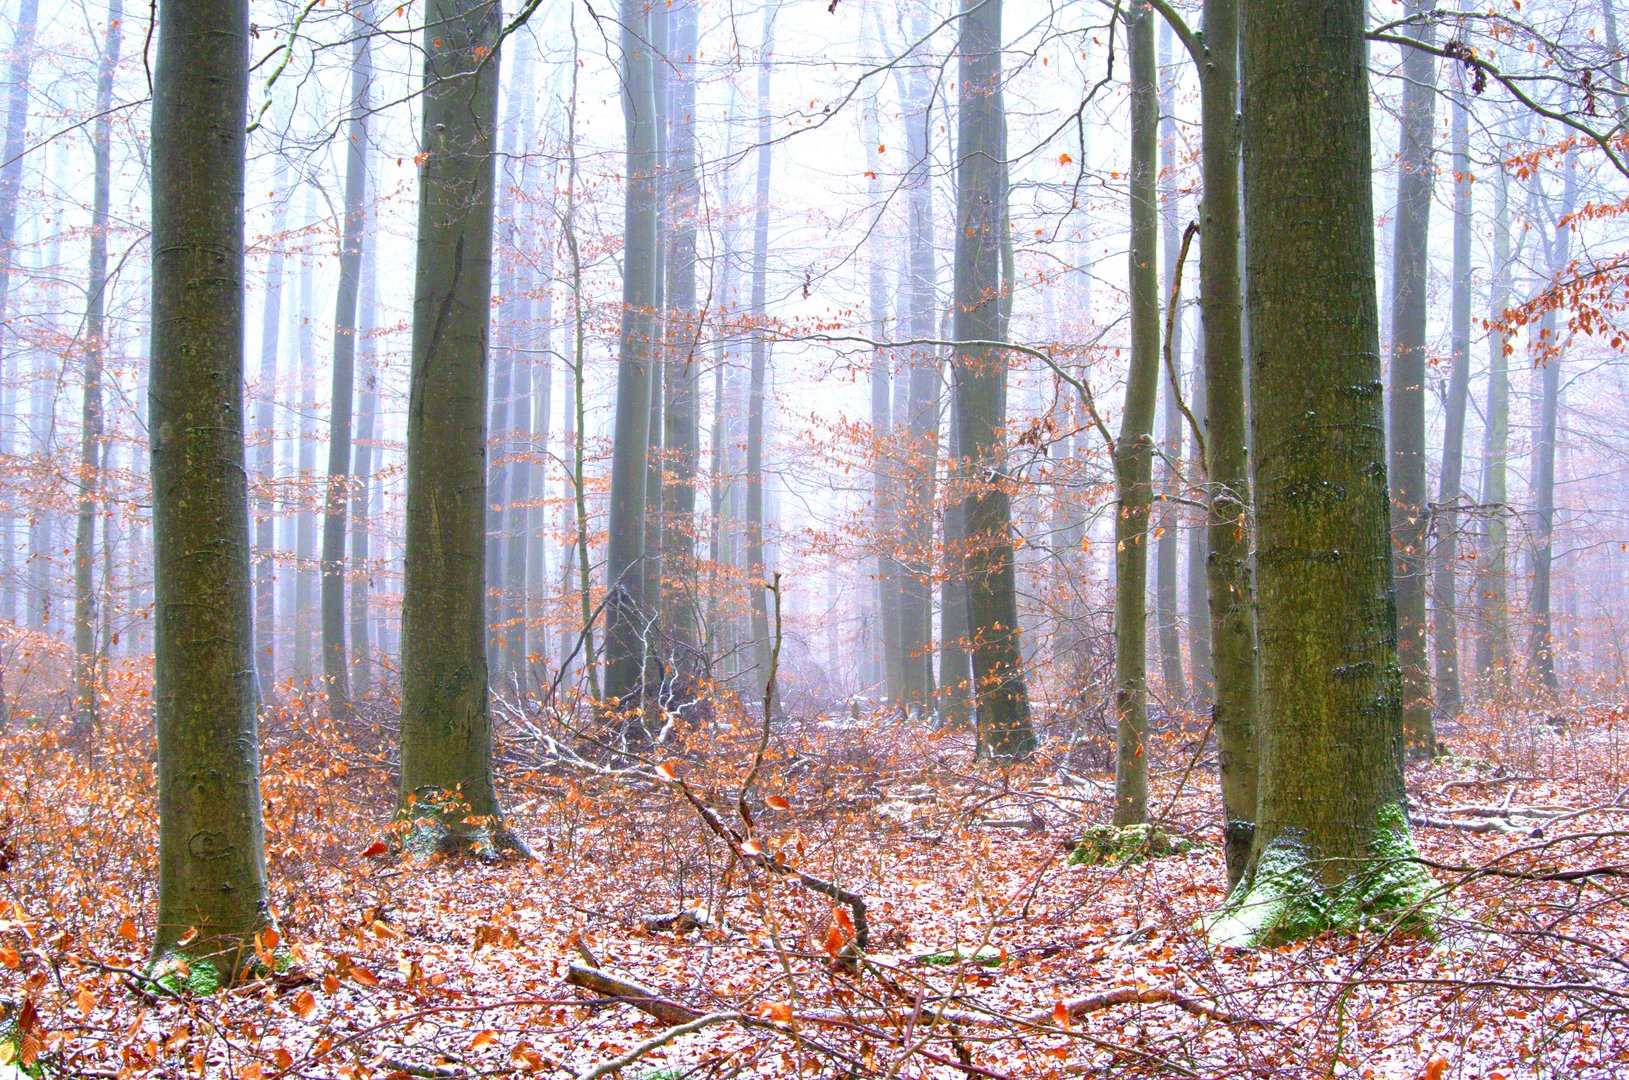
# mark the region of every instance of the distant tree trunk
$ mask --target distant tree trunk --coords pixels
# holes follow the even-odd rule
[[[965,571],[966,517],[957,489],[964,481],[957,456],[961,441],[956,411],[953,406],[950,411],[946,456],[948,462],[946,482],[951,496],[943,511],[941,610],[941,625],[939,646],[940,672],[938,683],[942,728],[947,731],[964,731],[972,728],[973,672],[968,646],[968,597]],[[952,404],[956,399],[955,374],[953,365],[946,373]]]
[[[21,192],[29,107],[30,78],[35,55],[35,41],[38,18],[38,0],[20,0],[14,24],[6,118],[6,134],[0,158],[0,396],[8,377],[5,332],[11,325],[10,293],[12,268],[17,265],[15,250],[17,209]],[[7,513],[0,520],[0,619],[15,621],[18,615],[15,558],[15,514]],[[0,424],[0,458],[12,454],[10,424]]]
[[[890,476],[891,458],[888,449],[894,434],[891,410],[892,358],[889,350],[878,347],[872,351],[870,374],[872,442],[872,524],[877,552],[876,574],[875,659],[886,698],[899,705],[903,694],[899,684],[903,674],[896,565],[895,494]],[[887,298],[886,263],[890,255],[879,221],[871,230],[867,239],[868,299],[873,341],[884,341],[888,332],[889,308]],[[864,113],[862,136],[866,147],[868,204],[882,206],[879,104],[874,100]]]
[[[354,40],[352,48],[350,114],[346,127],[346,171],[333,353],[327,475],[322,536],[321,581],[321,616],[324,678],[330,716],[339,721],[352,713],[345,617],[345,547],[351,467],[358,293],[366,226],[365,213],[372,19],[372,0],[362,0],[351,7]]]
[[[1457,86],[1452,102],[1453,248],[1451,335],[1452,356],[1448,384],[1438,507],[1433,517],[1436,545],[1433,590],[1433,630],[1438,710],[1450,718],[1459,712],[1462,702],[1459,667],[1459,637],[1457,619],[1458,505],[1463,489],[1464,431],[1469,392],[1472,182],[1468,154],[1468,112],[1463,97],[1463,86]]]
[[[770,113],[771,72],[774,47],[774,20],[779,3],[770,3],[765,9],[762,45],[758,67],[758,142],[751,300],[752,317],[759,325],[754,327],[750,347],[749,399],[747,412],[746,479],[747,578],[751,609],[751,633],[758,676],[761,680],[769,670],[771,648],[767,592],[762,583],[767,579],[764,538],[765,522],[764,478],[766,390],[769,345],[764,321],[767,316],[767,274],[770,184],[773,128]]]
[[[654,334],[657,148],[653,57],[649,41],[649,12],[642,0],[621,0],[621,92],[626,138],[624,271],[608,532],[606,626],[606,694],[628,708],[644,701],[648,666],[645,604],[643,593],[645,521]]]
[[[254,533],[254,584],[256,668],[263,695],[270,695],[276,680],[276,515],[275,478],[276,420],[280,339],[285,262],[283,250],[288,201],[288,171],[286,159],[278,154],[273,177],[274,213],[262,311],[259,378],[254,421],[258,439],[255,457],[255,472],[260,491],[256,507]]]
[[[1210,934],[1218,942],[1247,946],[1307,937],[1332,927],[1355,928],[1376,914],[1404,912],[1434,891],[1423,870],[1408,860],[1413,852],[1404,802],[1400,691],[1385,474],[1384,413],[1374,275],[1365,4],[1359,0],[1246,0],[1243,6],[1244,95],[1251,108],[1244,155],[1252,345],[1252,422],[1255,430],[1262,691],[1260,802],[1252,858]]]
[[[1486,520],[1477,561],[1477,595],[1481,631],[1477,640],[1476,668],[1488,691],[1495,694],[1508,689],[1510,666],[1508,594],[1507,457],[1509,450],[1509,386],[1507,338],[1499,326],[1511,294],[1512,260],[1509,203],[1509,176],[1502,165],[1497,165],[1494,184],[1493,269],[1489,303],[1489,376],[1484,438],[1481,500]]]
[[[421,169],[407,445],[406,561],[403,593],[401,758],[398,815],[415,824],[406,841],[413,850],[486,856],[530,853],[505,824],[494,787],[485,612],[486,401],[494,210],[495,137],[499,67],[492,55],[503,19],[499,5],[482,0],[429,0],[425,12],[422,144],[427,154]]]
[[[1213,700],[1212,641],[1207,584],[1208,539],[1205,526],[1207,514],[1196,511],[1191,514],[1185,549],[1185,596],[1189,633],[1190,677],[1197,708],[1208,710]],[[1207,413],[1204,335],[1202,326],[1192,351],[1193,365],[1188,404],[1203,434],[1208,427]],[[1196,444],[1189,449],[1188,467],[1192,476],[1201,480],[1206,474],[1203,445]]]
[[[295,594],[292,620],[294,633],[294,672],[297,685],[308,688],[314,669],[312,650],[315,623],[318,617],[319,587],[316,556],[317,532],[312,493],[316,467],[316,441],[311,425],[318,412],[315,390],[316,355],[313,343],[315,314],[313,253],[308,251],[301,267],[296,335],[298,350],[299,426],[296,447],[297,495],[298,503],[295,518]],[[317,222],[315,196],[308,187],[308,224]]]
[[[1532,567],[1533,584],[1530,605],[1533,624],[1528,656],[1535,679],[1552,694],[1560,690],[1555,660],[1552,607],[1552,585],[1557,437],[1560,401],[1562,359],[1557,338],[1557,320],[1554,308],[1547,308],[1540,317],[1537,339],[1541,372],[1541,396],[1533,460],[1533,487],[1536,507]],[[1566,153],[1562,200],[1552,219],[1558,224],[1546,246],[1550,282],[1560,281],[1570,265],[1572,226],[1565,223],[1577,208],[1578,190],[1575,149]]]
[[[963,0],[959,52],[960,104],[957,121],[957,227],[955,235],[954,317],[956,400],[959,452],[973,478],[963,501],[967,542],[964,563],[967,586],[968,630],[972,648],[980,753],[998,760],[1025,758],[1035,746],[1018,624],[1010,505],[1003,458],[1005,353],[991,344],[1000,328],[1000,306],[989,301],[1004,288],[1000,271],[1004,193],[999,190],[1005,153],[1000,103],[1002,6],[1000,0]]]
[[[541,301],[534,299],[529,305],[533,340],[538,342],[531,365],[533,415],[529,446],[531,461],[516,474],[526,476],[525,485],[517,489],[513,498],[528,505],[527,527],[511,541],[509,556],[511,573],[517,573],[516,560],[524,560],[527,589],[523,614],[530,630],[535,625],[538,629],[527,659],[527,675],[522,684],[529,682],[534,657],[546,660],[547,640],[543,633],[545,606],[548,602],[547,542],[550,536],[548,511],[549,447],[553,402],[553,282],[555,271],[555,236],[547,234],[537,237],[544,262],[531,288],[542,291]],[[546,662],[541,668],[546,675]]]
[[[353,472],[356,479],[352,487],[350,521],[351,547],[349,593],[350,615],[350,647],[354,669],[351,690],[355,700],[364,700],[373,689],[372,621],[371,604],[372,582],[372,493],[376,485],[375,444],[377,437],[380,402],[377,346],[374,337],[377,321],[377,244],[364,243],[357,322],[357,381],[361,388]]]
[[[1147,572],[1152,492],[1153,428],[1160,367],[1160,341],[1157,252],[1158,214],[1155,171],[1158,116],[1153,11],[1144,0],[1133,0],[1126,22],[1131,91],[1130,247],[1131,355],[1124,412],[1113,455],[1117,499],[1116,508],[1115,604],[1117,751],[1115,824],[1143,823],[1147,817]]]
[[[1404,85],[1401,109],[1399,171],[1393,254],[1390,429],[1390,482],[1395,553],[1398,632],[1403,681],[1403,720],[1405,737],[1412,752],[1429,755],[1435,752],[1426,628],[1427,540],[1425,425],[1425,390],[1429,220],[1434,176],[1433,155],[1436,58],[1421,49],[1404,48],[1402,63]],[[1406,25],[1402,33],[1430,47],[1435,39],[1434,24],[1422,18],[1429,8],[1428,0],[1405,0],[1404,16],[1420,20]]]
[[[93,748],[98,716],[98,659],[96,639],[97,619],[93,573],[95,531],[101,482],[104,423],[101,385],[107,344],[106,303],[111,194],[111,114],[113,86],[122,44],[122,0],[112,0],[98,75],[93,143],[93,210],[83,355],[84,371],[79,492],[75,547],[75,727],[82,746]]]
[[[1180,515],[1171,499],[1180,494],[1181,476],[1176,464],[1183,459],[1184,423],[1176,397],[1180,384],[1157,376],[1163,397],[1161,441],[1167,458],[1163,473],[1163,495],[1156,521],[1155,554],[1155,608],[1165,696],[1168,708],[1178,708],[1187,697],[1181,651],[1179,593]],[[1178,255],[1183,229],[1177,187],[1177,164],[1175,158],[1176,128],[1174,112],[1175,69],[1171,66],[1171,25],[1160,21],[1158,94],[1160,171],[1159,198],[1163,230],[1163,297],[1171,297],[1176,280]],[[1180,310],[1170,322],[1172,338],[1166,345],[1179,380],[1182,368],[1183,325]]]
[[[159,963],[184,952],[196,978],[211,964],[225,983],[247,974],[255,955],[250,939],[272,921],[266,887],[252,634],[243,404],[244,350],[244,200],[249,18],[247,0],[160,0],[152,111],[152,321],[150,417],[156,603],[154,619],[155,717],[158,750],[159,892],[153,951]]]
[[[680,0],[668,9],[670,66],[666,83],[669,121],[666,170],[669,181],[665,255],[666,354],[663,370],[665,485],[663,502],[665,590],[662,622],[677,646],[693,655],[699,643],[698,634],[695,507],[699,460],[700,367],[697,354],[700,338],[700,320],[697,302],[697,227],[701,204],[695,130],[696,92],[695,69],[698,50],[697,8],[693,0]]]
[[[1200,243],[1206,413],[1205,448],[1208,503],[1206,578],[1214,671],[1212,718],[1216,728],[1224,820],[1224,852],[1230,888],[1239,883],[1251,853],[1258,792],[1258,680],[1249,439],[1246,421],[1246,356],[1242,303],[1242,246],[1238,112],[1239,33],[1237,0],[1205,0],[1203,12],[1206,62],[1201,68],[1203,215]]]

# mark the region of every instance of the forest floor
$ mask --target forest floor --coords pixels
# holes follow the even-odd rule
[[[1629,1070],[1629,713],[1604,706],[1572,708],[1553,725],[1536,716],[1470,716],[1446,734],[1451,755],[1409,770],[1418,848],[1444,888],[1437,934],[1428,940],[1380,930],[1249,952],[1211,949],[1201,922],[1224,898],[1218,799],[1203,727],[1169,724],[1155,758],[1152,812],[1197,849],[1128,865],[1070,865],[1071,839],[1108,815],[1109,776],[1089,769],[1089,748],[1005,772],[973,766],[970,742],[883,717],[779,722],[749,797],[755,841],[734,848],[713,834],[685,792],[739,828],[735,799],[760,735],[751,719],[717,725],[645,764],[570,751],[567,732],[509,709],[500,724],[504,790],[512,822],[537,852],[534,864],[413,863],[381,852],[393,796],[388,721],[364,718],[339,731],[296,700],[264,724],[268,865],[281,942],[296,963],[285,975],[206,996],[157,994],[144,969],[156,899],[156,801],[152,743],[144,709],[115,709],[93,763],[60,746],[52,730],[24,727],[0,739],[0,1069],[54,1077],[437,1078],[525,1075],[643,1080],[744,1076],[1053,1077],[1076,1076],[1607,1077]],[[766,867],[772,857],[863,896],[870,938],[861,975],[846,962],[856,928],[848,908]]]

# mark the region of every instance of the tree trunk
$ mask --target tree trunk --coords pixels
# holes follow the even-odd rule
[[[11,325],[10,301],[12,268],[17,265],[15,246],[17,210],[21,191],[29,109],[30,78],[35,55],[35,41],[38,18],[38,0],[19,0],[11,57],[4,146],[0,158],[0,396],[0,401],[9,416],[12,402],[5,388],[9,356],[4,333]],[[0,515],[0,619],[15,622],[18,614],[15,557],[15,514]],[[0,457],[9,457],[13,452],[10,424],[0,424]]]
[[[1262,708],[1260,797],[1253,852],[1243,879],[1210,929],[1213,941],[1252,945],[1308,937],[1331,927],[1355,928],[1377,914],[1414,912],[1433,886],[1415,863],[1404,803],[1401,705],[1385,469],[1384,412],[1374,278],[1365,4],[1358,0],[1247,0],[1243,7],[1244,95],[1251,108],[1244,155],[1252,352],[1252,423],[1255,430]]]
[[[626,142],[623,286],[608,532],[606,626],[606,694],[625,708],[635,708],[645,700],[648,663],[643,567],[654,332],[657,149],[653,57],[649,41],[649,12],[642,0],[621,0],[621,92]]]
[[[1498,326],[1510,301],[1512,265],[1509,202],[1509,176],[1502,164],[1495,164],[1493,237],[1494,249],[1489,305],[1489,374],[1484,439],[1481,501],[1486,520],[1477,561],[1477,589],[1480,629],[1477,641],[1476,668],[1486,690],[1496,695],[1508,689],[1510,669],[1508,593],[1507,458],[1509,451],[1509,386],[1507,338]]]
[[[311,425],[318,412],[315,390],[316,355],[313,342],[315,311],[313,253],[308,251],[301,267],[296,335],[298,349],[299,429],[295,448],[297,505],[294,524],[296,569],[292,619],[294,634],[294,673],[297,686],[308,689],[314,670],[312,650],[315,623],[318,617],[319,581],[317,571],[317,531],[312,494],[316,465],[316,441]],[[308,188],[307,211],[308,225],[318,221],[314,190]]]
[[[155,600],[154,656],[159,808],[159,892],[154,959],[186,953],[194,985],[212,975],[226,983],[248,973],[255,955],[250,939],[271,922],[266,884],[252,636],[243,404],[244,348],[244,200],[249,18],[247,0],[161,0],[158,10],[159,43],[154,67],[151,140],[152,218],[151,466],[153,485]]]
[[[1005,151],[1000,103],[1002,6],[1000,0],[963,0],[959,50],[959,107],[957,121],[957,219],[954,282],[954,355],[959,453],[972,478],[964,498],[968,631],[972,646],[980,754],[1005,762],[1026,757],[1035,746],[1018,624],[1010,498],[1005,488],[1003,391],[1007,357],[993,344],[1000,327],[999,304],[989,302],[1004,288],[1000,272],[1004,194],[999,189]]]
[[[1213,673],[1212,646],[1207,582],[1208,540],[1205,526],[1208,515],[1202,510],[1191,511],[1185,547],[1185,597],[1189,635],[1190,678],[1197,709],[1209,710],[1213,702]],[[1208,429],[1206,390],[1204,334],[1202,325],[1192,351],[1193,369],[1190,384],[1188,405],[1198,424],[1202,435]],[[1188,457],[1188,469],[1193,479],[1202,480],[1206,475],[1203,443],[1191,446]]]
[[[1436,543],[1433,590],[1433,632],[1438,709],[1444,717],[1458,715],[1462,702],[1459,667],[1459,637],[1457,619],[1458,505],[1462,495],[1464,432],[1469,392],[1472,182],[1468,154],[1468,112],[1463,98],[1464,86],[1458,85],[1452,101],[1453,249],[1451,335],[1451,364],[1447,390],[1445,425],[1438,506],[1432,517]]]
[[[1155,608],[1166,708],[1179,708],[1187,697],[1181,650],[1179,597],[1180,514],[1171,499],[1181,494],[1181,476],[1176,464],[1183,459],[1184,425],[1176,396],[1181,383],[1158,377],[1162,390],[1162,440],[1165,457],[1162,501],[1156,519],[1155,558]],[[1159,196],[1163,231],[1163,296],[1173,296],[1183,227],[1177,187],[1176,132],[1174,109],[1175,70],[1171,65],[1172,28],[1162,21],[1159,42],[1159,149],[1161,177]],[[1183,359],[1183,321],[1179,310],[1169,322],[1172,332],[1165,348],[1172,358],[1174,371],[1180,381]]]
[[[107,340],[106,302],[111,193],[111,113],[113,88],[122,42],[122,0],[112,0],[98,76],[93,144],[93,211],[83,354],[84,372],[80,469],[75,548],[75,729],[83,747],[94,748],[98,713],[98,671],[95,589],[93,574],[95,529],[100,488],[104,425],[102,382]]]
[[[289,192],[287,163],[284,155],[277,155],[273,179],[273,196],[276,200],[262,311],[259,380],[254,419],[258,440],[255,457],[255,472],[260,491],[256,507],[254,533],[254,584],[256,667],[263,698],[271,695],[276,679],[276,488],[276,416],[278,401],[278,375],[285,259],[283,250]]]
[[[766,327],[769,209],[772,139],[770,99],[775,17],[779,3],[770,3],[765,9],[762,45],[758,67],[758,141],[751,298],[751,315],[756,322],[750,344],[749,399],[747,413],[746,476],[747,583],[750,601],[753,652],[759,680],[769,672],[771,646],[768,612],[764,535],[765,523],[764,477],[766,390],[769,346]]]
[[[966,525],[959,487],[964,481],[956,454],[961,442],[956,410],[951,407],[945,456],[948,460],[946,479],[949,496],[943,514],[941,609],[941,625],[939,647],[940,669],[938,684],[942,729],[955,733],[973,728],[973,671],[968,646],[968,597],[965,571]],[[955,372],[953,367],[946,372],[952,402],[956,401]]]
[[[498,5],[480,0],[430,0],[425,11],[423,126],[424,163],[421,168],[407,444],[406,546],[401,657],[403,703],[398,815],[414,824],[406,839],[409,850],[481,857],[530,853],[504,823],[493,782],[485,601],[486,401],[494,210],[495,136],[499,67],[492,53],[503,21]]]
[[[377,244],[364,243],[357,321],[357,381],[362,389],[357,419],[350,520],[351,551],[349,593],[350,648],[354,669],[351,690],[354,700],[364,700],[373,688],[373,663],[371,598],[372,590],[372,515],[373,493],[377,485],[375,455],[380,404],[377,345],[374,337],[377,325]]]
[[[1429,220],[1434,176],[1432,159],[1436,71],[1435,58],[1421,49],[1404,48],[1402,63],[1404,86],[1401,108],[1399,171],[1393,248],[1391,334],[1390,481],[1395,558],[1398,631],[1403,683],[1403,722],[1410,751],[1431,756],[1435,751],[1426,627],[1427,533],[1425,427],[1425,390]],[[1402,33],[1430,47],[1436,32],[1430,21],[1409,24]],[[1420,17],[1429,9],[1428,0],[1405,0],[1405,16]]]
[[[358,293],[366,224],[365,220],[372,15],[372,0],[361,0],[351,8],[354,37],[351,68],[350,116],[346,125],[346,170],[340,254],[340,278],[336,297],[327,470],[321,552],[321,620],[324,678],[330,716],[339,721],[351,716],[349,657],[346,645],[345,594],[347,507],[350,495]]]
[[[1116,483],[1115,675],[1116,743],[1117,747],[1115,825],[1142,823],[1147,819],[1147,579],[1152,483],[1154,413],[1160,378],[1160,342],[1157,252],[1158,216],[1155,173],[1158,114],[1153,11],[1144,0],[1133,0],[1126,22],[1131,92],[1130,244],[1131,355],[1122,425],[1112,453]]]
[[[901,699],[902,661],[895,548],[895,493],[890,472],[893,462],[888,450],[894,435],[891,409],[892,359],[890,351],[880,347],[873,349],[870,368],[872,444],[872,525],[876,555],[875,661],[885,697],[897,704]],[[890,254],[879,222],[872,227],[867,240],[868,298],[873,341],[884,341],[888,332],[889,314],[885,266]],[[866,144],[868,201],[871,206],[882,206],[880,104],[874,99],[864,113],[861,137]]]

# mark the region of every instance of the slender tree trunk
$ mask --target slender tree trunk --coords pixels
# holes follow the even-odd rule
[[[29,109],[30,78],[35,55],[35,40],[38,18],[38,0],[20,0],[14,24],[6,118],[6,133],[0,159],[0,404],[4,405],[6,418],[12,413],[10,394],[4,388],[8,375],[10,355],[5,333],[11,324],[11,270],[17,263],[15,248],[17,210],[21,191]],[[18,614],[15,557],[15,514],[0,516],[0,618],[15,622]],[[10,423],[0,423],[0,457],[9,457],[13,450]]]
[[[892,382],[892,358],[888,349],[873,349],[870,370],[872,445],[872,525],[877,549],[875,631],[875,660],[885,696],[897,704],[901,694],[897,683],[902,673],[896,556],[895,494],[889,471],[894,463],[889,450],[894,436],[891,404]],[[867,240],[868,300],[873,341],[884,341],[888,332],[889,312],[887,296],[886,263],[889,257],[886,240],[879,221],[872,229]],[[880,105],[874,100],[864,114],[861,136],[866,146],[869,205],[882,206]]]
[[[1477,592],[1481,631],[1477,640],[1476,669],[1487,690],[1496,695],[1508,689],[1510,666],[1508,592],[1507,459],[1509,451],[1509,386],[1507,338],[1499,327],[1511,293],[1511,248],[1508,175],[1503,166],[1498,164],[1494,183],[1493,268],[1489,302],[1489,375],[1483,453],[1481,501],[1487,518],[1477,562]]]
[[[767,274],[772,135],[770,104],[772,60],[774,49],[774,20],[779,3],[771,3],[765,7],[763,36],[758,68],[758,143],[751,300],[752,317],[760,324],[754,328],[750,348],[749,401],[747,411],[746,482],[747,575],[751,609],[751,635],[759,679],[769,672],[771,648],[767,592],[763,585],[768,575],[764,546],[765,516],[764,483],[766,388],[769,346],[764,322],[767,316]]]
[[[583,266],[576,225],[576,195],[579,176],[575,149],[580,48],[573,6],[570,26],[573,47],[569,96],[567,106],[567,176],[563,233],[570,259],[572,310],[572,401],[567,420],[567,438],[572,447],[572,530],[576,543],[577,591],[581,614],[582,658],[593,697],[600,697],[600,678],[595,656],[585,466],[585,392],[586,324],[583,285]],[[631,103],[641,101],[626,82],[623,86],[628,162],[640,164],[639,185],[629,184],[624,208],[639,211],[627,219],[637,231],[654,230],[654,205],[634,197],[641,192],[654,197],[649,178],[648,133],[640,135]],[[624,376],[638,368],[637,339],[630,336],[629,307],[625,302],[618,374],[618,400],[615,437],[632,442],[638,428],[622,428]],[[621,532],[623,558],[636,558],[642,531],[635,534],[628,508],[618,510],[614,491],[612,525]],[[636,51],[637,37],[624,28],[624,71],[633,72],[640,61]],[[608,577],[608,602],[627,595],[615,593],[620,573]],[[624,297],[637,282],[624,274]],[[621,491],[627,496],[633,479],[625,474]],[[635,10],[624,3],[624,12]]]
[[[1176,385],[1161,377],[1163,404],[1161,416],[1164,459],[1162,490],[1165,496],[1156,518],[1155,555],[1155,607],[1166,707],[1177,708],[1187,697],[1181,650],[1179,596],[1180,515],[1171,499],[1180,494],[1181,476],[1176,464],[1182,460],[1185,422],[1179,410]],[[1168,298],[1173,294],[1183,227],[1177,187],[1176,130],[1174,111],[1175,71],[1171,64],[1172,28],[1161,21],[1158,86],[1160,180],[1159,200],[1163,231],[1163,295]],[[1180,311],[1170,321],[1171,339],[1166,345],[1179,381],[1182,367],[1183,325]]]
[[[1432,883],[1415,863],[1404,803],[1401,703],[1385,472],[1384,411],[1374,277],[1365,4],[1359,0],[1248,0],[1243,4],[1244,94],[1251,110],[1244,156],[1253,368],[1251,382],[1256,455],[1262,724],[1260,796],[1252,858],[1210,935],[1219,942],[1248,945],[1307,937],[1332,926],[1355,927],[1377,913],[1406,911],[1432,893]]]
[[[308,688],[315,669],[312,651],[315,624],[318,618],[319,584],[317,560],[317,528],[312,495],[312,489],[316,474],[316,441],[311,425],[318,412],[315,390],[316,355],[313,342],[315,313],[313,253],[308,251],[301,267],[297,319],[298,371],[300,399],[296,466],[298,501],[295,519],[295,594],[293,615],[295,679],[299,687]],[[308,222],[316,222],[315,196],[308,188]]]
[[[1158,214],[1155,173],[1158,116],[1153,11],[1143,0],[1133,0],[1126,22],[1132,103],[1130,193],[1131,241],[1129,263],[1131,306],[1131,357],[1122,425],[1113,452],[1117,499],[1115,605],[1117,750],[1115,823],[1122,825],[1147,821],[1147,573],[1151,512],[1154,414],[1160,378],[1159,354],[1160,340],[1157,254]]]
[[[1532,564],[1533,583],[1530,604],[1533,623],[1528,659],[1535,679],[1552,694],[1559,690],[1554,644],[1552,601],[1552,586],[1557,438],[1560,403],[1562,357],[1558,349],[1556,312],[1552,307],[1541,314],[1537,341],[1541,371],[1541,397],[1533,460],[1533,487],[1536,507]],[[1568,270],[1573,227],[1565,223],[1576,209],[1578,197],[1576,150],[1566,154],[1563,196],[1553,219],[1558,223],[1553,236],[1546,245],[1550,281],[1559,281]]]
[[[973,671],[968,645],[968,597],[965,571],[966,521],[959,486],[964,483],[957,455],[961,442],[954,403],[956,399],[954,366],[947,370],[951,403],[946,449],[948,498],[943,514],[941,609],[941,625],[939,647],[940,669],[938,689],[943,730],[957,732],[972,729]]]
[[[188,956],[193,981],[214,972],[222,983],[246,974],[256,954],[249,941],[271,921],[266,884],[252,634],[243,404],[244,350],[244,199],[249,20],[247,0],[160,0],[152,107],[152,342],[150,418],[156,600],[154,642],[159,814],[159,893],[153,957],[161,963],[180,952]]]
[[[331,718],[346,719],[352,712],[345,616],[345,551],[347,506],[350,495],[358,293],[366,226],[365,215],[372,18],[372,0],[362,0],[351,7],[354,38],[351,68],[350,117],[346,125],[346,172],[340,254],[340,279],[336,298],[327,471],[321,553],[321,618],[324,681]]]
[[[97,616],[93,570],[95,530],[99,502],[104,426],[102,384],[107,341],[106,320],[106,293],[108,285],[108,233],[111,223],[111,113],[113,88],[122,42],[122,0],[112,0],[98,77],[93,145],[93,210],[83,355],[84,371],[79,492],[75,547],[75,727],[82,746],[93,747],[98,717],[98,659],[96,641]]]
[[[1185,547],[1186,559],[1185,599],[1187,610],[1191,683],[1197,707],[1208,710],[1213,702],[1213,682],[1212,641],[1207,584],[1208,538],[1205,526],[1208,515],[1202,511],[1191,512]],[[1204,334],[1202,325],[1192,352],[1193,364],[1188,403],[1203,436],[1208,427],[1206,389]],[[1197,443],[1189,449],[1188,468],[1191,476],[1198,480],[1206,476],[1203,443]]]
[[[530,634],[536,626],[523,685],[532,682],[530,670],[536,660],[546,660],[547,640],[543,631],[549,584],[547,554],[550,535],[548,507],[549,449],[553,401],[553,282],[555,271],[555,237],[546,233],[536,238],[545,262],[532,286],[534,292],[541,289],[541,299],[530,302],[532,339],[539,343],[531,361],[533,416],[530,435],[530,461],[522,471],[526,482],[514,495],[528,506],[526,530],[512,540],[509,552],[511,573],[517,573],[516,560],[523,560],[527,586],[523,613]]]
[[[262,311],[259,378],[254,421],[257,432],[255,472],[260,490],[256,508],[254,532],[254,583],[256,667],[263,697],[270,696],[276,680],[276,488],[276,420],[280,339],[285,262],[283,251],[289,193],[287,159],[278,154],[273,179],[274,215]]]
[[[644,702],[648,657],[646,602],[652,598],[643,597],[645,523],[654,333],[657,142],[652,51],[649,42],[649,12],[642,0],[621,0],[621,91],[626,140],[624,272],[608,533],[606,626],[606,694],[628,709]]]
[[[1003,391],[1007,357],[993,344],[1000,327],[1000,305],[989,301],[1004,289],[1000,271],[1004,195],[999,189],[1005,151],[1000,103],[1002,3],[998,0],[963,0],[959,49],[959,106],[957,122],[957,218],[954,283],[954,354],[959,454],[972,478],[964,498],[968,632],[971,638],[980,754],[1006,761],[1027,757],[1035,745],[1018,623],[1010,498],[1005,488]]]
[[[425,13],[423,123],[424,163],[421,168],[407,444],[406,558],[403,597],[401,758],[398,815],[414,823],[406,842],[415,851],[491,856],[530,853],[505,824],[494,787],[485,612],[486,400],[492,266],[498,65],[492,55],[503,19],[499,5],[482,0],[429,0]]]
[[[1459,638],[1457,618],[1458,508],[1463,486],[1464,427],[1469,395],[1472,182],[1468,153],[1468,112],[1463,97],[1463,86],[1457,86],[1452,102],[1453,248],[1451,335],[1451,365],[1448,383],[1438,506],[1433,518],[1436,542],[1433,590],[1433,630],[1438,710],[1445,716],[1456,716],[1462,704],[1459,667]]]
[[[354,700],[364,700],[373,689],[372,566],[372,493],[377,484],[375,457],[380,402],[376,334],[377,318],[377,244],[364,242],[357,320],[357,379],[361,392],[357,421],[349,529],[351,544],[349,594],[350,649],[354,668],[351,689]]]
[[[1401,107],[1399,172],[1393,253],[1390,430],[1390,482],[1395,553],[1398,632],[1403,678],[1403,721],[1406,740],[1412,752],[1429,755],[1435,752],[1426,628],[1427,536],[1425,425],[1425,389],[1429,219],[1434,175],[1432,157],[1436,72],[1435,58],[1420,49],[1404,48],[1402,64],[1404,87]],[[1403,33],[1429,47],[1434,42],[1434,24],[1418,21],[1407,26]],[[1421,17],[1429,6],[1426,0],[1405,0],[1405,16]]]

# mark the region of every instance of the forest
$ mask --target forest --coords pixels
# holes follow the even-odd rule
[[[1629,1066],[1629,80],[1616,0],[405,0],[0,0],[0,1080],[250,1080],[1218,1077],[1467,1080],[1622,1077]]]

